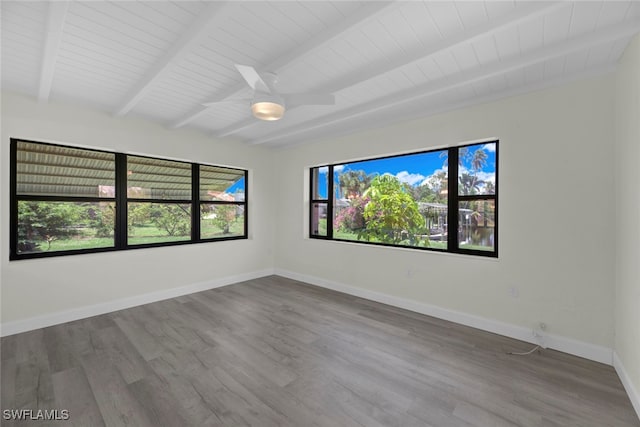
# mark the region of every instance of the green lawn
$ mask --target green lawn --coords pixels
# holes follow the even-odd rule
[[[347,232],[339,230],[334,230],[334,238],[337,239],[347,240],[358,241],[357,234],[355,233]],[[480,245],[468,244],[461,244],[460,247],[462,249],[492,251],[494,247]],[[447,242],[437,241],[429,241],[427,246],[423,246],[422,244],[418,247],[426,247],[434,249],[447,249]],[[375,239],[372,239],[371,242],[379,242]],[[401,246],[409,246],[407,245],[398,245]]]
[[[466,244],[461,244],[460,247],[462,249],[478,250],[489,251],[493,251],[494,249],[493,247],[480,245]]]
[[[114,247],[114,237],[94,237],[97,231],[92,228],[85,228],[78,231],[78,235],[61,238],[53,240],[50,245],[45,241],[41,241],[38,251],[48,252],[87,249]],[[128,238],[128,244],[133,245],[159,243],[190,240],[190,235],[179,235],[169,236],[166,230],[160,229],[153,225],[145,225],[143,226],[135,226],[131,228],[132,233]],[[202,238],[220,238],[236,236],[241,236],[244,231],[244,220],[240,218],[231,224],[230,233],[224,234],[220,228],[215,226],[212,220],[203,220],[201,224],[201,232]]]
[[[245,218],[241,217],[236,220],[232,222],[228,234],[224,234],[222,229],[214,225],[214,220],[206,219],[201,220],[201,238],[222,238],[226,237],[239,236],[243,235],[244,231],[244,219]]]
[[[333,234],[335,239],[347,240],[365,242],[367,241],[362,239],[359,240],[356,233],[346,231],[342,230],[334,230]],[[427,245],[422,242],[418,247],[426,247],[436,249],[447,249],[447,243],[438,241],[429,241]],[[318,225],[318,229],[319,235],[326,235],[326,218],[324,219],[319,219]],[[380,241],[374,238],[369,241],[375,243],[379,243]],[[410,247],[412,246],[406,245],[397,245],[402,246]]]
[[[88,249],[114,247],[114,237],[95,237],[95,230],[91,228],[80,230],[78,236],[57,239],[52,241],[50,247],[46,241],[41,242],[39,249],[43,251],[58,251]],[[151,225],[133,227],[133,233],[128,238],[128,244],[134,245],[181,241],[189,240],[191,235],[169,236],[166,231]],[[231,224],[230,233],[224,235],[221,228],[214,225],[213,220],[203,220],[201,224],[201,232],[202,238],[220,238],[236,236],[241,236],[244,230],[244,220],[240,218]],[[344,240],[359,241],[356,233],[339,230],[334,230],[334,238]],[[463,244],[459,247],[465,249],[491,251],[492,247],[468,244]],[[436,249],[447,249],[447,242],[430,241],[425,247]],[[326,235],[326,219],[320,219],[319,224],[319,231],[321,235]],[[377,239],[372,239],[371,242],[378,243]]]
[[[113,237],[95,238],[97,237],[80,236],[82,237],[76,237],[53,240],[51,243],[50,248],[46,241],[41,242],[39,248],[43,251],[62,251],[69,250],[88,249],[97,248],[114,247],[114,241]]]

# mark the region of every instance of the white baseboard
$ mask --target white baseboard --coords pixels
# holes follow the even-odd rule
[[[614,350],[613,357],[613,365],[617,373],[620,378],[622,383],[639,418],[640,418],[640,392],[633,383],[619,357]]]
[[[73,309],[48,314],[31,318],[3,323],[0,326],[0,336],[6,336],[41,328],[103,314],[150,303],[207,290],[274,274],[273,268],[220,278],[212,280],[140,295]]]
[[[501,335],[536,344],[535,337],[532,336],[531,329],[503,322],[419,302],[324,279],[291,271],[275,268],[275,274],[292,279],[382,303],[461,324]],[[613,353],[612,349],[561,336],[549,334],[545,338],[546,347],[609,365],[613,364]]]
[[[120,310],[232,284],[274,274],[371,300],[465,325],[532,343],[536,343],[530,329],[498,321],[382,293],[368,290],[312,276],[281,269],[267,269],[226,277],[146,294],[44,315],[26,319],[7,322],[0,325],[0,336],[6,336]],[[607,348],[556,335],[547,335],[545,342],[547,347],[610,365],[614,364],[613,351]]]

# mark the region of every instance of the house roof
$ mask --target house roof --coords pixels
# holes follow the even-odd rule
[[[19,141],[17,149],[17,195],[75,196],[98,197],[115,197],[115,154],[111,153]],[[127,168],[128,172],[127,182],[129,197],[191,200],[191,164],[189,163],[135,156],[128,156]],[[244,171],[222,167],[204,165],[200,166],[200,191],[202,200],[226,200],[222,196],[215,198],[211,194],[222,194],[235,183],[244,177]]]

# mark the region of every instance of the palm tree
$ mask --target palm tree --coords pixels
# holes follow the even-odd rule
[[[463,164],[464,159],[467,158],[470,154],[467,147],[460,147],[458,150],[458,160],[459,166],[462,166]],[[448,166],[448,150],[443,150],[439,155],[439,157],[444,159],[443,163],[443,167],[444,167]]]
[[[459,179],[459,186],[462,191],[462,195],[472,195],[477,194],[479,190],[479,186],[485,182],[478,179],[476,175],[473,175],[465,172],[465,173],[460,174]]]
[[[360,197],[369,186],[374,177],[373,175],[369,175],[363,170],[349,170],[342,173],[338,176],[341,197],[351,198]]]
[[[486,165],[488,157],[486,153],[482,148],[478,148],[473,154],[471,161],[471,164],[473,169],[476,174],[479,171]]]
[[[494,183],[490,181],[486,181],[484,190],[486,194],[495,194],[495,187]]]

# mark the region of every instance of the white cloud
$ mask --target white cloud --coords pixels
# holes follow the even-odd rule
[[[495,173],[493,172],[484,172],[482,171],[474,172],[463,166],[460,166],[459,171],[460,174],[467,173],[465,174],[476,175],[478,179],[484,182],[491,182],[495,185]]]
[[[425,175],[410,173],[407,171],[401,171],[395,175],[400,181],[408,184],[412,186],[413,186],[425,180]]]
[[[339,172],[343,170],[344,169],[344,165],[337,165],[335,166],[334,167],[334,172]]]
[[[491,144],[486,144],[482,146],[482,149],[489,152],[495,152],[496,150],[496,144],[494,143],[489,143]]]
[[[484,182],[491,182],[495,185],[495,173],[482,172],[478,172],[477,175],[478,179],[479,179]]]
[[[328,172],[328,167],[324,166],[326,167],[320,167],[318,170],[319,173],[322,174],[327,174]]]
[[[442,167],[442,168],[434,170],[432,174],[427,177],[423,180],[422,181],[419,186],[427,185],[429,188],[436,191],[440,191],[440,189],[437,184],[437,181],[431,181],[432,178],[437,175],[443,172],[446,174],[449,168],[447,167]]]
[[[448,166],[440,169],[434,170],[433,174],[426,177],[425,177],[419,185],[420,186],[429,185],[431,189],[432,188],[430,180],[436,175],[443,172],[446,174],[448,171]]]

